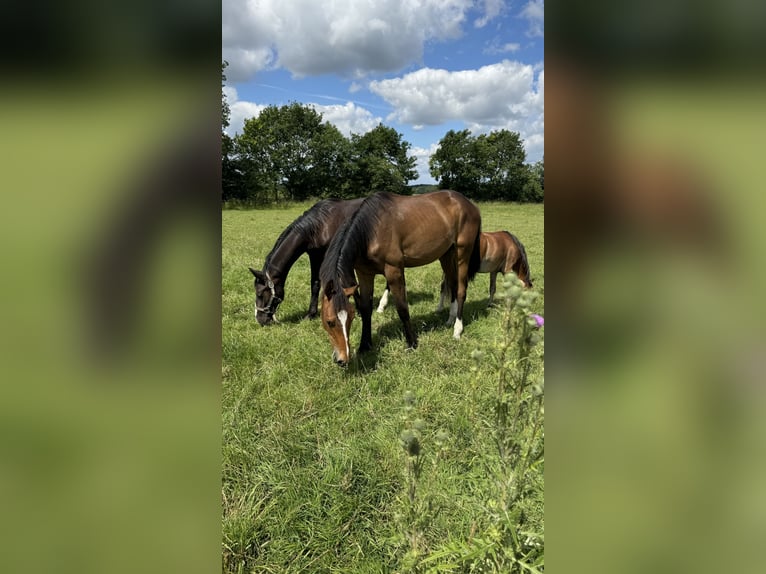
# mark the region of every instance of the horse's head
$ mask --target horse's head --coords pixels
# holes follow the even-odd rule
[[[346,366],[350,359],[350,351],[349,340],[351,327],[355,314],[354,306],[350,304],[350,297],[355,293],[357,286],[341,288],[339,292],[331,280],[324,286],[324,294],[322,298],[321,315],[322,326],[328,334],[333,348],[332,356],[335,363],[342,367]]]
[[[274,316],[279,305],[282,301],[284,297],[284,284],[280,281],[275,282],[267,272],[256,270],[249,268],[250,272],[254,275],[255,301],[255,315],[256,319],[260,325],[265,325],[275,322]]]
[[[528,274],[521,278],[523,283],[525,287],[529,289],[533,287],[533,283],[530,275]]]

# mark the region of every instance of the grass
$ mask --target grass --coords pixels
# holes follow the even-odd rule
[[[278,312],[280,324],[263,328],[254,321],[252,277],[246,266],[260,267],[281,230],[311,205],[306,203],[280,209],[223,211],[222,295],[223,395],[223,571],[231,572],[394,572],[417,568],[417,561],[408,560],[408,552],[424,556],[451,541],[467,540],[487,523],[486,499],[492,498],[495,443],[492,435],[493,383],[482,384],[481,372],[472,372],[471,350],[490,347],[501,335],[501,311],[487,309],[489,274],[480,274],[470,286],[464,314],[465,330],[461,341],[452,340],[452,330],[444,327],[448,311],[435,312],[441,273],[438,263],[406,271],[411,317],[420,337],[418,350],[406,351],[401,325],[392,304],[383,315],[373,313],[373,352],[354,358],[346,370],[333,365],[328,338],[318,321],[301,321],[309,302],[309,269],[307,256],[300,257],[288,276],[285,299]],[[543,205],[481,204],[484,231],[506,229],[517,235],[526,247],[536,291],[542,295],[533,302],[533,311],[544,314]],[[408,499],[407,457],[398,439],[412,413],[423,421],[421,435],[423,469],[418,481],[418,540],[407,536],[413,526]],[[352,348],[358,344],[362,324],[358,318],[351,329]],[[414,392],[414,411],[405,415],[405,392]],[[385,282],[377,277],[375,303]]]

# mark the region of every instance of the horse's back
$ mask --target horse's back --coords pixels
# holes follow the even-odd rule
[[[391,201],[390,206],[384,206],[379,215],[380,224],[369,247],[368,256],[375,261],[385,259],[387,263],[401,267],[414,267],[427,264],[439,258],[455,244],[473,244],[480,225],[480,214],[477,207],[457,191],[441,190],[415,196],[402,196],[391,194],[384,194],[386,202]]]
[[[474,224],[480,221],[480,213],[478,208],[461,193],[450,190],[438,190],[415,196],[407,196],[391,195],[395,206],[395,216],[399,219],[408,220],[416,224],[425,224],[430,223],[435,230],[440,227],[440,221],[447,227],[461,226],[467,223]]]

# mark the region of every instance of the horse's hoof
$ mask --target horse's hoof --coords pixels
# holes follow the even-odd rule
[[[311,320],[316,318],[318,314],[319,313],[308,313],[302,318],[305,320]]]

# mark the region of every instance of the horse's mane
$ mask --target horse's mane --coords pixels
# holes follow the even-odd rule
[[[263,267],[265,270],[270,263],[272,257],[287,237],[296,234],[310,242],[318,236],[322,229],[326,220],[330,215],[334,206],[343,200],[332,198],[328,198],[320,201],[310,208],[297,218],[284,229],[277,239],[272,249],[266,257]]]
[[[339,228],[329,246],[320,270],[320,282],[326,293],[329,282],[333,282],[334,293],[332,298],[335,309],[340,310],[347,308],[348,299],[343,293],[342,289],[356,283],[354,272],[354,264],[357,258],[366,252],[367,246],[373,238],[376,225],[379,223],[381,214],[392,208],[393,195],[386,192],[378,192],[365,199],[355,213]]]
[[[521,257],[522,272],[526,275],[527,279],[531,284],[532,280],[528,261],[527,256],[524,245],[520,241],[516,236],[509,232],[505,231],[510,237],[519,250]]]

